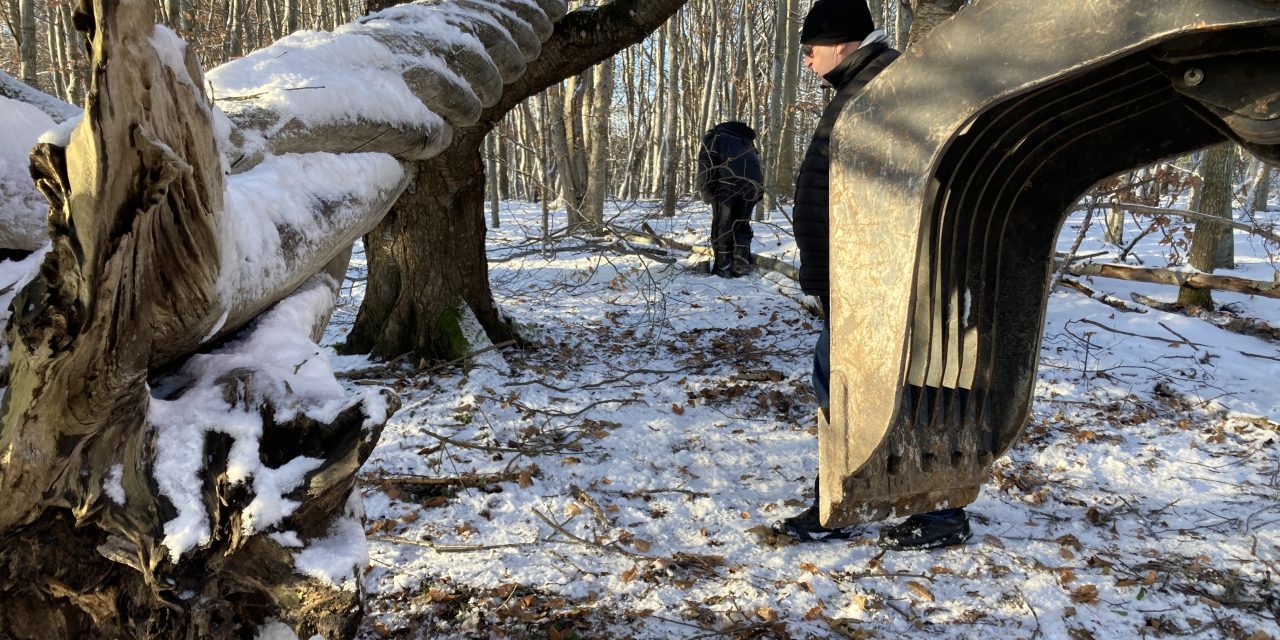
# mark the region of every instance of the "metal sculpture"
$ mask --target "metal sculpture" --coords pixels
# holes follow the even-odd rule
[[[1091,184],[1120,171],[1232,138],[1270,162],[1280,161],[1280,2],[1273,0],[1091,0],[1063,3],[1038,0],[984,0],[940,26],[893,65],[845,108],[832,139],[832,399],[830,413],[819,417],[821,518],[826,526],[840,526],[973,502],[993,463],[1019,436],[1030,410],[1056,237],[1069,207]]]

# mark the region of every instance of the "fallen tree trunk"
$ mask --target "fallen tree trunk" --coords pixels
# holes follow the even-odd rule
[[[1116,264],[1086,263],[1068,265],[1062,268],[1064,273],[1080,276],[1092,276],[1158,284],[1185,286],[1193,288],[1211,289],[1280,299],[1280,282],[1270,282],[1251,280],[1234,276],[1227,276],[1160,268],[1145,268]]]
[[[397,159],[383,153],[276,155],[268,135],[254,156],[240,147],[239,173],[226,178],[231,138],[252,139],[252,129],[228,128],[209,100],[199,65],[172,31],[153,25],[153,4],[146,0],[96,0],[76,8],[92,53],[92,83],[83,119],[65,139],[41,144],[33,155],[38,187],[50,201],[51,248],[32,281],[16,296],[6,335],[10,351],[0,450],[0,638],[244,638],[280,624],[302,637],[351,638],[361,615],[361,576],[365,561],[359,499],[351,497],[357,471],[397,403],[387,391],[349,391],[339,385],[315,341],[334,302],[338,283],[331,275],[353,238],[368,229],[396,198],[410,177]],[[518,15],[541,11],[522,0],[500,0],[483,7]],[[435,6],[406,8],[387,20],[411,23]],[[214,352],[188,357],[220,336],[228,338]],[[405,42],[429,42],[433,32],[419,27]],[[367,121],[397,122],[401,113],[384,111]],[[424,67],[399,66],[399,72],[425,77]],[[510,36],[520,52],[531,49],[526,37]],[[292,115],[305,120],[315,114],[302,109]]]
[[[333,565],[344,569],[307,575],[309,548],[335,548],[332,538],[362,538],[363,529],[348,503],[355,476],[394,404],[383,392],[353,396],[336,387],[300,399],[307,377],[298,373],[315,347],[309,337],[336,297],[337,282],[323,275],[267,316],[238,344],[182,370],[164,382],[152,379],[150,364],[179,345],[196,344],[219,324],[219,277],[223,273],[220,230],[225,185],[214,134],[215,119],[195,60],[153,28],[152,3],[130,0],[79,7],[92,47],[94,73],[86,117],[65,147],[43,143],[33,156],[39,186],[51,201],[52,248],[35,280],[17,296],[7,335],[12,354],[0,443],[0,495],[0,629],[13,638],[243,638],[272,617],[300,632],[352,636],[360,617],[360,547]],[[308,405],[322,397],[334,405],[319,412]],[[270,353],[281,359],[273,369],[260,358]]]

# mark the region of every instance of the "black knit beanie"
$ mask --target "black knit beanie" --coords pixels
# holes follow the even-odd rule
[[[801,44],[821,44],[825,45],[861,41],[876,28],[865,0],[816,0],[803,23],[800,38]]]

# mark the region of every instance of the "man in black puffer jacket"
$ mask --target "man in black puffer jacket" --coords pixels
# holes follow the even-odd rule
[[[805,65],[822,79],[824,86],[835,89],[835,94],[823,113],[798,174],[793,217],[794,233],[800,255],[799,282],[804,292],[820,299],[824,314],[824,326],[815,349],[813,380],[815,394],[823,411],[829,407],[830,337],[825,315],[829,314],[829,212],[830,136],[843,107],[900,54],[885,44],[885,32],[876,29],[864,0],[817,0],[803,22],[801,37]],[[894,550],[931,548],[963,543],[970,535],[967,517],[961,508],[911,516],[905,523],[883,529],[879,542],[880,546]],[[841,538],[854,534],[852,529],[826,529],[819,524],[816,495],[815,504],[799,514],[775,524],[775,530],[802,541]]]
[[[714,126],[704,136],[697,160],[696,184],[703,200],[713,207],[711,238],[714,257],[711,272],[722,277],[737,277],[748,273],[751,263],[750,251],[753,234],[750,224],[751,211],[762,196],[761,184],[763,178],[760,164],[754,144],[756,132],[743,122],[729,121]]]

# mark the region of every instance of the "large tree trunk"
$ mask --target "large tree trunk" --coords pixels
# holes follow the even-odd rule
[[[419,359],[450,360],[466,354],[470,348],[466,330],[472,314],[492,340],[499,343],[515,336],[509,324],[502,320],[492,297],[487,276],[484,215],[485,178],[479,147],[464,139],[439,157],[419,163],[416,181],[398,201],[388,216],[364,239],[370,275],[363,303],[343,350],[391,358],[411,351]]]
[[[500,101],[485,110],[476,126],[457,129],[447,158],[429,162],[419,170],[419,181],[407,195],[414,204],[397,205],[392,219],[365,237],[371,283],[345,349],[390,358],[411,352],[425,359],[455,358],[464,355],[469,346],[457,338],[465,333],[463,308],[472,310],[492,342],[506,341],[513,336],[512,328],[500,319],[488,283],[484,239],[484,181],[480,150],[485,136],[507,113],[526,98],[587,69],[648,35],[684,4],[685,0],[616,0],[606,5],[573,12],[556,24],[554,35],[544,43],[542,53],[519,79],[508,85]],[[427,253],[425,248],[444,245],[446,253]],[[448,237],[435,235],[447,228]],[[438,172],[442,177],[424,177]]]

